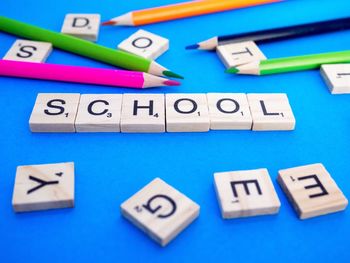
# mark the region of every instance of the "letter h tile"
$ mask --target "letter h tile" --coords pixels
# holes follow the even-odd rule
[[[126,133],[145,132],[145,133],[149,132],[160,133],[165,132],[165,109],[164,94],[124,94],[123,97],[121,119],[121,131]]]

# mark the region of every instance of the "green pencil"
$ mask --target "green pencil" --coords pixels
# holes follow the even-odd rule
[[[131,70],[146,72],[154,75],[163,76],[182,78],[181,76],[168,70],[154,61],[122,51],[102,46],[79,38],[38,27],[2,16],[0,16],[0,30],[10,34],[33,40],[49,42],[55,47],[66,51],[80,55],[109,64]]]
[[[236,67],[229,68],[224,72],[229,73],[237,74],[260,75],[264,75],[307,70],[320,68],[321,65],[326,64],[330,64],[343,63],[350,62],[350,51],[342,51],[338,52],[333,52],[327,53],[298,56],[274,59],[265,60],[249,63]]]

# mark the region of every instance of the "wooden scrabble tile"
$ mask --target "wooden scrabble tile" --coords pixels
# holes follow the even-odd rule
[[[235,43],[223,45],[219,45],[216,50],[217,54],[221,60],[227,68],[234,67],[251,62],[256,61],[265,60],[266,58],[265,56],[255,43],[252,41],[246,41],[248,42]]]
[[[210,124],[208,106],[207,101],[206,94],[166,94],[166,124],[168,132],[194,132],[209,131]]]
[[[321,68],[321,73],[329,89],[332,94],[345,94],[350,93],[350,64],[331,64],[329,65],[322,65]]]
[[[273,130],[294,130],[295,126],[295,120],[288,98],[286,94],[247,94],[249,104],[253,120],[253,125],[252,130],[260,131]]]
[[[51,43],[35,41],[23,40],[16,40],[12,46],[8,51],[3,58],[5,60],[11,60],[29,62],[45,62],[52,50],[52,45]]]
[[[270,178],[267,169],[257,169],[255,170],[238,171],[215,173],[214,176],[215,187],[223,218],[230,219],[230,218],[247,217],[261,215],[276,214],[279,212],[280,202]]]
[[[149,32],[144,30],[139,30],[133,34],[118,45],[118,49],[131,53],[153,60],[157,58],[169,49],[169,40],[158,35]]]
[[[151,133],[160,132],[165,132],[165,115],[164,94],[124,94],[123,98],[121,120],[121,131],[130,133],[137,132],[153,132]]]
[[[319,163],[308,165],[281,170],[279,172],[278,181],[283,190],[287,195],[295,210],[301,219],[309,218],[327,214],[343,210],[347,207],[348,201],[323,165]]]
[[[17,169],[12,202],[13,208],[16,212],[20,212],[42,210],[62,208],[73,207],[74,205],[74,162],[67,162],[65,163],[61,163],[37,165],[18,166]]]
[[[61,31],[62,33],[70,35],[91,41],[97,41],[98,36],[99,32],[100,22],[100,15],[98,14],[67,14],[65,17],[63,25]]]
[[[75,122],[75,128],[77,132],[120,132],[120,123],[121,113],[122,99],[123,95],[119,94],[84,94],[80,96],[80,101],[78,111]]]
[[[29,122],[30,128],[32,132],[75,132],[75,128],[74,124],[76,116],[80,98],[80,94],[76,93],[39,93],[36,100]]]
[[[252,124],[252,119],[247,98],[246,94],[240,93],[207,93],[207,99],[209,108],[210,122],[210,130],[251,130]]]
[[[194,220],[198,217],[200,208],[197,204],[181,193],[157,177],[151,182],[127,200],[121,205],[121,211],[123,215],[135,225],[147,234],[154,240],[164,247],[166,245],[172,240]]]

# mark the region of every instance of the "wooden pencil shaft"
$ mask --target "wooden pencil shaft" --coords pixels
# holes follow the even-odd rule
[[[141,10],[133,11],[132,14],[133,25],[142,25],[183,18],[207,14],[212,13],[220,12],[228,10],[235,9],[252,6],[283,1],[281,0],[208,0],[204,1],[191,1],[177,4],[158,7]]]
[[[0,76],[4,76],[36,79],[60,81],[78,83],[79,83],[125,87],[142,88],[144,83],[144,74],[148,74],[146,73],[130,71],[109,69],[85,67],[43,63],[27,62],[4,60],[0,60]]]
[[[218,37],[218,42],[220,46],[227,43],[235,43],[249,41],[253,41],[257,43],[266,43],[275,41],[280,40],[285,40],[300,37],[325,33],[342,30],[350,29],[350,18],[343,18],[339,19],[325,21],[306,24],[277,28],[265,30],[251,32],[238,34],[227,35]]]
[[[350,62],[350,51],[343,51],[339,52],[334,52],[318,54],[299,56],[284,58],[273,59],[261,61],[259,66],[260,70],[260,75],[274,74],[287,72],[296,71],[306,70],[319,68],[322,64],[326,64],[343,63]]]
[[[0,31],[2,31],[22,37],[29,39],[47,42],[51,42],[54,47],[70,52],[104,62],[113,65],[132,70],[147,72],[150,67],[151,61],[141,57],[121,51],[109,48],[78,38],[38,27],[25,23],[11,19],[6,17],[0,16]]]

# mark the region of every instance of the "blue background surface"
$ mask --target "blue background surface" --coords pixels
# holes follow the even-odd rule
[[[296,130],[291,132],[212,131],[205,133],[123,134],[33,134],[29,131],[28,120],[38,92],[119,93],[134,92],[133,90],[104,87],[9,78],[0,77],[0,126],[1,130],[0,151],[0,262],[7,262],[117,262],[128,261],[177,262],[214,261],[257,262],[277,261],[292,262],[330,262],[349,262],[350,211],[300,221],[276,182],[277,170],[322,161],[346,196],[350,197],[350,175],[349,156],[350,142],[349,95],[331,95],[317,70],[263,77],[227,75],[223,73],[224,67],[214,53],[185,51],[183,47],[219,34],[226,34],[349,16],[350,0],[304,1],[298,0],[145,26],[141,27],[170,39],[170,49],[156,61],[187,77],[180,87],[161,88],[147,91],[159,93],[178,92],[287,92],[297,121]],[[201,205],[200,217],[164,249],[159,246],[121,216],[119,205],[155,177],[160,177]],[[21,165],[59,162],[74,161],[76,166],[76,207],[71,209],[16,214],[12,211],[11,202],[16,166]],[[279,215],[229,220],[221,219],[213,184],[213,172],[258,168],[268,168],[282,205]],[[103,21],[128,11],[175,2],[170,0],[147,1],[49,0],[1,0],[0,14],[59,32],[66,13],[100,13]],[[269,58],[349,49],[350,30],[342,32],[262,45],[261,48]],[[130,27],[104,27],[100,29],[99,44],[113,47],[138,29]],[[101,63],[55,49],[46,62],[101,67],[110,67]],[[0,57],[4,56],[17,37],[0,33]]]

